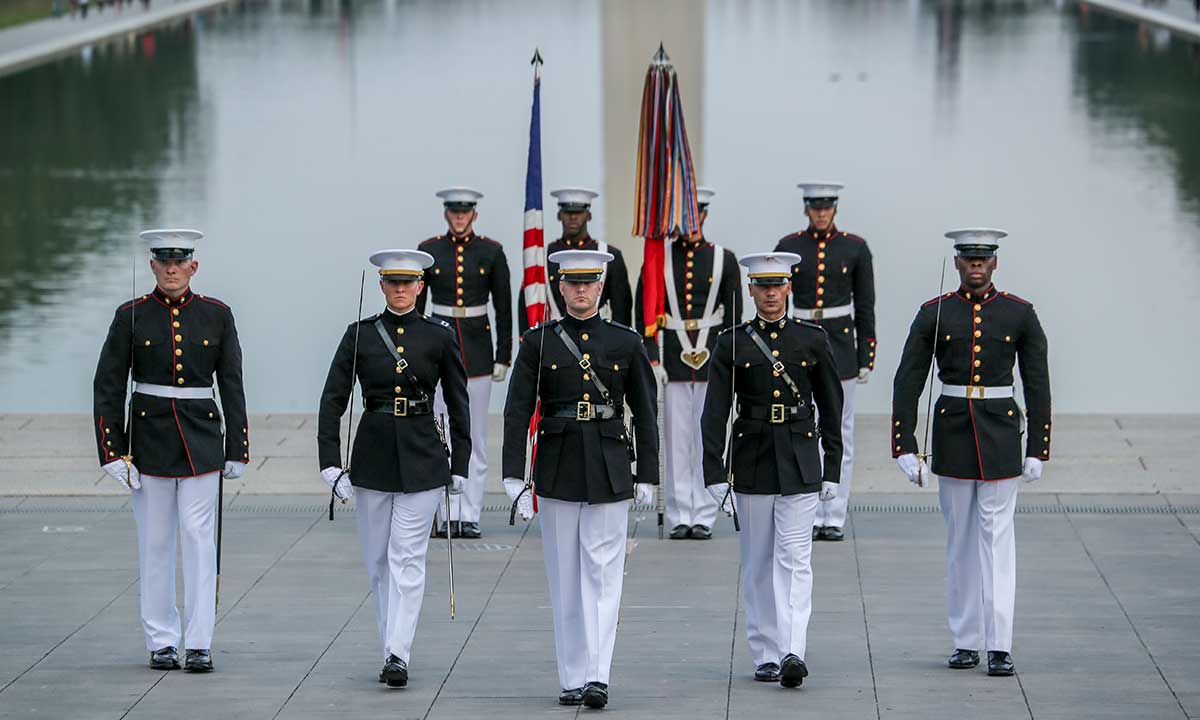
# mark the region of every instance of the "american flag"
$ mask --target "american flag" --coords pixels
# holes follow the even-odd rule
[[[528,326],[533,327],[547,319],[548,312],[543,221],[541,153],[540,144],[540,66],[542,62],[540,54],[535,51],[534,62],[534,78],[526,184],[523,243],[523,259],[524,273],[521,288],[521,294]]]

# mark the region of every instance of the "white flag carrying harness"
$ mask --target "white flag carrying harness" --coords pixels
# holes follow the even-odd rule
[[[698,370],[706,364],[709,359],[707,344],[710,329],[722,324],[725,312],[724,306],[714,315],[714,309],[723,272],[724,251],[722,247],[714,244],[713,253],[712,280],[709,287],[701,318],[682,319],[673,271],[673,260],[669,257],[664,264],[664,277],[669,313],[665,322],[666,329],[675,331],[681,346],[680,358],[683,363],[694,370]],[[692,343],[689,336],[689,331],[698,331],[696,342]]]
[[[562,320],[563,311],[558,306],[552,294],[548,292],[547,295],[550,312],[550,318],[553,320]],[[601,317],[606,320],[612,320],[611,308],[606,304],[601,310]],[[598,245],[597,250],[600,252],[608,252],[608,244],[604,241],[597,241]],[[606,264],[601,275],[601,281],[606,280],[607,270]]]

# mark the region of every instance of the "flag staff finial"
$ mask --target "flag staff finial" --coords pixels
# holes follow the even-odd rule
[[[530,64],[536,67],[545,63],[540,53],[540,48],[535,47],[535,50]]]
[[[663,44],[660,40],[660,45],[653,58],[653,65],[656,67],[671,67],[671,62],[670,58],[666,52]]]

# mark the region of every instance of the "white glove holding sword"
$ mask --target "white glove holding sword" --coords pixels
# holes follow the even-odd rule
[[[321,476],[333,491],[336,496],[343,502],[353,497],[354,492],[348,471],[338,467],[333,466],[325,468],[321,472]]]

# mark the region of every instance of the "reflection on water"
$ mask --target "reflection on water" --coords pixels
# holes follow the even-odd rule
[[[702,181],[719,189],[707,234],[737,253],[761,250],[801,222],[794,182],[826,175],[849,183],[839,223],[871,240],[879,277],[880,373],[858,396],[863,411],[887,412],[891,374],[915,306],[934,294],[944,227],[980,223],[1006,226],[1014,235],[1002,250],[1000,283],[1035,300],[1050,334],[1058,411],[1197,411],[1200,388],[1171,386],[1157,378],[1188,377],[1200,340],[1175,326],[1176,309],[1197,302],[1193,279],[1200,267],[1200,57],[1197,46],[1094,13],[1081,15],[1074,3],[841,0],[822,2],[666,3],[664,12],[645,11],[635,34],[597,0],[522,3],[276,0],[205,15],[178,26],[113,42],[0,81],[0,412],[87,409],[92,368],[113,308],[129,294],[132,237],[148,225],[194,225],[207,231],[196,288],[232,303],[243,335],[250,404],[255,411],[311,411],[339,328],[353,316],[362,258],[380,246],[410,246],[442,229],[434,188],[462,182],[484,190],[479,229],[508,246],[510,265],[518,268],[532,47],[543,51],[543,148],[545,184],[602,186],[594,232],[637,255],[638,241],[625,236],[630,221],[604,211],[628,205],[633,190],[612,182],[633,152],[634,139],[612,131],[614,113],[636,113],[639,97],[625,97],[618,70],[643,66],[656,21],[697,34],[696,42],[672,41],[689,64],[690,126],[705,128],[696,149]],[[1115,384],[1151,352],[1157,357],[1153,379]],[[150,276],[139,257],[138,286],[149,290]],[[558,234],[552,213],[547,214],[547,238]],[[368,287],[368,308],[380,304]]]
[[[79,56],[0,79],[0,281],[0,342],[10,346],[14,334],[33,332],[73,299],[90,284],[109,288],[115,279],[110,271],[97,278],[96,254],[128,256],[130,233],[158,216],[162,193],[204,193],[203,182],[174,183],[170,173],[172,166],[190,161],[204,146],[195,60],[195,40],[187,24],[177,28],[97,47]],[[37,344],[33,359],[53,362],[53,343]],[[6,367],[6,380],[13,378],[12,369]],[[128,287],[129,271],[120,276]]]
[[[1077,93],[1085,99],[1088,116],[1114,136],[1125,130],[1136,130],[1139,138],[1155,148],[1161,148],[1174,176],[1160,179],[1173,180],[1185,208],[1200,219],[1200,44],[1179,41],[1143,26],[1136,26],[1105,15],[1092,13],[1087,20],[1073,59]]]

